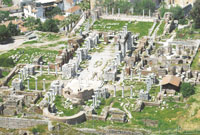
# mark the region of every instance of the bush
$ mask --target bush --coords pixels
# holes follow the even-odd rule
[[[8,30],[5,25],[0,25],[0,42],[4,41],[11,37],[11,36]]]
[[[17,28],[17,25],[13,24],[11,23],[13,22],[9,23],[8,28],[7,26],[8,32],[11,34],[9,35],[16,36],[20,34],[20,32]]]
[[[47,20],[43,23],[45,24],[39,25],[39,28],[38,31],[39,29],[46,32],[59,32],[59,29],[57,25],[55,20],[51,19]]]
[[[189,83],[182,83],[180,89],[181,92],[184,98],[186,98],[194,94],[195,93],[194,86]]]
[[[15,65],[14,61],[10,58],[4,57],[0,57],[0,67],[14,67]]]
[[[198,0],[194,3],[194,7],[192,8],[191,15],[192,19],[194,20],[195,28],[200,28],[200,0]]]
[[[171,9],[167,9],[164,7],[160,8],[159,12],[160,12],[161,17],[163,17],[166,12],[172,12],[173,14],[174,19],[177,20],[184,19],[184,12],[182,8],[178,6],[174,7],[169,8]]]

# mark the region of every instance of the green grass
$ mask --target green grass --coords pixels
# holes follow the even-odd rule
[[[151,37],[152,35],[159,24],[158,22],[157,22],[151,34]]]
[[[200,57],[200,52],[198,51],[193,61],[192,62],[191,66],[192,70],[200,70],[200,62],[199,55]]]
[[[11,7],[13,5],[12,0],[3,0],[3,3],[9,7]]]
[[[58,96],[57,95],[54,102],[56,106],[56,107],[58,110],[63,112],[64,113],[60,116],[70,116],[74,115],[78,113],[82,110],[82,107],[80,106],[73,106],[73,109],[65,109],[63,105],[64,99],[65,101],[64,97]]]
[[[5,77],[11,72],[6,71],[2,71],[2,77],[0,77],[1,78]]]
[[[94,29],[100,31],[121,31],[124,26],[127,26],[129,31],[133,32],[134,33],[139,33],[140,35],[140,37],[145,36],[147,36],[150,28],[154,25],[153,24],[152,22],[133,22],[129,23],[128,21],[123,21],[109,20],[105,20],[101,19],[103,20],[96,21],[93,26],[92,29]]]
[[[51,82],[54,80],[56,80],[56,78],[58,78],[53,75],[40,75],[42,76],[38,76],[37,79],[38,79],[37,82],[37,89],[39,90],[43,90],[43,80],[45,77],[46,82],[45,80],[45,85],[46,89],[49,89],[50,87]],[[35,90],[35,79],[34,78],[30,78],[30,82],[29,83],[30,85],[29,86],[31,90]],[[27,86],[27,80],[25,80],[24,83],[25,86]],[[26,88],[27,90],[27,87]]]
[[[31,40],[33,41],[27,41],[22,44],[32,44],[39,43],[43,43],[43,42],[35,40]]]
[[[157,35],[159,36],[163,34],[165,25],[165,22],[163,21],[159,28],[158,32],[157,30]]]
[[[200,35],[200,29],[188,28],[189,27],[182,29],[178,30],[177,28],[176,31],[177,35],[176,33],[176,39],[183,40],[189,39],[196,40],[194,39],[199,39]]]
[[[35,48],[29,47],[25,47],[27,48],[19,48],[15,50],[11,50],[5,53],[0,55],[0,58],[8,58],[12,56],[16,55],[20,56],[17,62],[15,62],[15,65],[21,63],[32,63],[34,58],[40,55],[44,56],[43,57],[43,59],[45,59],[50,62],[54,63],[55,62],[55,58],[58,53],[58,51],[45,49]],[[32,55],[32,59],[31,57]]]

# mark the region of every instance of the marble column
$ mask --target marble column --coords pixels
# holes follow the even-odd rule
[[[114,97],[116,97],[116,84],[114,84]]]
[[[131,69],[131,82],[133,79],[133,69]]]
[[[95,97],[96,96],[92,95],[93,101],[93,109],[95,109]]]
[[[40,75],[42,75],[42,62],[40,62]]]
[[[131,90],[130,97],[132,100],[133,96],[132,98],[133,94],[133,86],[131,84]]]
[[[144,17],[144,9],[143,11],[143,19]]]
[[[30,90],[30,80],[29,82],[30,78],[27,78],[27,80],[28,90]]]
[[[124,84],[122,84],[122,98],[124,98]]]

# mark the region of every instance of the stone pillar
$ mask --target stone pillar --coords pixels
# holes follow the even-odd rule
[[[143,11],[143,19],[144,17],[144,9]]]
[[[56,77],[58,75],[57,68],[57,63],[55,63],[55,71]]]
[[[108,15],[108,8],[106,6],[106,15]]]
[[[42,75],[42,62],[40,62],[40,75]]]
[[[125,74],[125,71],[123,67],[122,72],[122,81],[124,81],[125,76],[124,78]]]
[[[48,74],[50,74],[50,63],[48,61]]]
[[[130,97],[132,100],[133,90],[133,86],[131,84],[131,90]]]
[[[45,88],[45,81],[46,81],[44,77],[43,82],[43,91],[47,90]]]
[[[118,8],[118,16],[120,16],[120,8]]]
[[[21,72],[20,71],[18,72],[19,78],[20,80],[21,78]]]
[[[27,78],[27,80],[28,90],[30,90],[30,85],[29,82],[30,84],[29,79],[31,78]]]
[[[92,95],[93,101],[93,109],[95,109],[95,97],[96,96]]]
[[[95,93],[95,108],[97,105],[97,95]]]
[[[23,83],[24,78],[23,74],[23,70],[21,70],[21,77]]]
[[[149,18],[151,18],[151,10],[149,10]]]
[[[114,8],[112,8],[112,15],[114,15]]]
[[[112,97],[116,97],[116,84],[114,84],[114,96]]]
[[[37,80],[39,79],[35,78],[35,90],[37,90]]]
[[[160,93],[162,90],[162,85],[160,83]]]
[[[124,98],[124,82],[122,85],[122,98]]]

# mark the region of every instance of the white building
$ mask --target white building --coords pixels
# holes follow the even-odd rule
[[[34,2],[30,4],[29,4],[26,6],[24,6],[24,16],[27,17],[32,17],[36,18],[45,19],[45,12],[51,10],[56,7],[59,7],[63,12],[64,8],[64,4],[62,0],[38,0]]]

